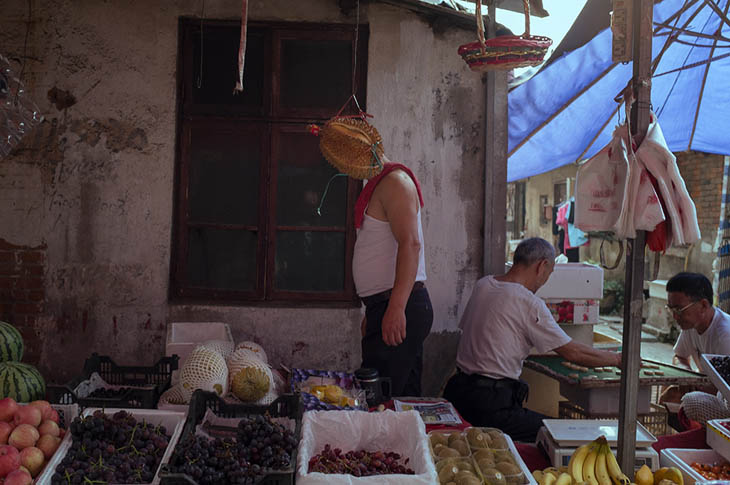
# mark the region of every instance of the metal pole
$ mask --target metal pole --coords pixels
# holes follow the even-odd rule
[[[508,106],[507,71],[489,71],[486,75],[486,90],[485,123],[486,128],[485,151],[485,180],[483,268],[484,274],[502,274],[505,268],[506,226],[506,204],[508,124]],[[489,21],[487,27],[487,38],[495,37],[496,2],[491,0],[488,6]]]
[[[639,374],[641,362],[641,336],[644,276],[644,252],[646,235],[644,231],[637,231],[637,238],[627,240],[626,278],[625,293],[628,303],[624,305],[624,317],[622,351],[623,370],[620,391],[618,450],[618,461],[622,469],[629,477],[633,477],[635,458],[637,403],[639,388]],[[653,0],[635,0],[634,5],[633,48],[633,87],[636,100],[631,111],[631,128],[637,144],[641,143],[649,125],[651,96],[652,29],[653,9]]]

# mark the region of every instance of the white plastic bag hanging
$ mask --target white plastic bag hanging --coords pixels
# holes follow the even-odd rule
[[[575,226],[586,232],[597,231],[612,231],[614,226],[620,215],[628,178],[629,168],[625,143],[621,135],[620,126],[614,132],[613,139],[598,153],[578,168],[576,178],[575,213]]]
[[[656,116],[652,112],[651,121],[646,136],[637,151],[637,156],[656,179],[671,222],[673,245],[681,245],[691,244],[700,240],[701,236],[697,220],[696,208],[687,190],[678,168],[675,157],[668,148],[661,129],[658,124]]]
[[[629,175],[627,183],[627,188],[623,202],[620,215],[613,229],[618,239],[635,238],[637,230],[652,231],[661,222],[665,220],[665,216],[657,194],[645,166],[636,156],[633,149],[633,142],[629,137],[629,128],[626,124],[621,126],[621,136],[629,165]]]

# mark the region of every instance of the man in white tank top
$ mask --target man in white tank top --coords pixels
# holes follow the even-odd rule
[[[407,168],[399,164],[385,163],[385,168],[379,177],[371,179],[363,191],[364,218],[358,232],[353,258],[353,275],[357,291],[366,306],[362,344],[363,366],[377,369],[380,375],[391,379],[392,396],[419,396],[421,392],[421,375],[423,352],[423,342],[429,333],[433,319],[433,310],[424,282],[426,278],[423,237],[420,215],[420,192],[415,179]]]

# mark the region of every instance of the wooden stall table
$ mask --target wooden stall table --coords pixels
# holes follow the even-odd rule
[[[524,362],[524,367],[559,381],[560,395],[569,400],[559,402],[559,418],[577,419],[614,418],[618,416],[621,373],[620,369],[613,367],[586,368],[571,363],[556,355],[532,355]],[[701,373],[691,371],[675,366],[643,359],[640,373],[639,393],[637,398],[638,420],[656,436],[667,434],[667,413],[664,407],[651,402],[653,386],[683,385],[698,386],[709,384],[709,379]]]

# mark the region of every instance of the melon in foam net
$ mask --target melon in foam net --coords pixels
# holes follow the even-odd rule
[[[274,384],[273,375],[269,366],[264,362],[256,357],[256,354],[248,349],[240,348],[232,353],[228,360],[230,387],[233,394],[239,399],[245,402],[252,402],[260,400],[269,394],[273,390]]]
[[[180,374],[181,393],[184,400],[188,401],[196,389],[201,389],[205,391],[214,392],[219,396],[224,396],[228,391],[228,369],[224,357],[217,351],[205,346],[199,346],[194,349],[188,358]]]

